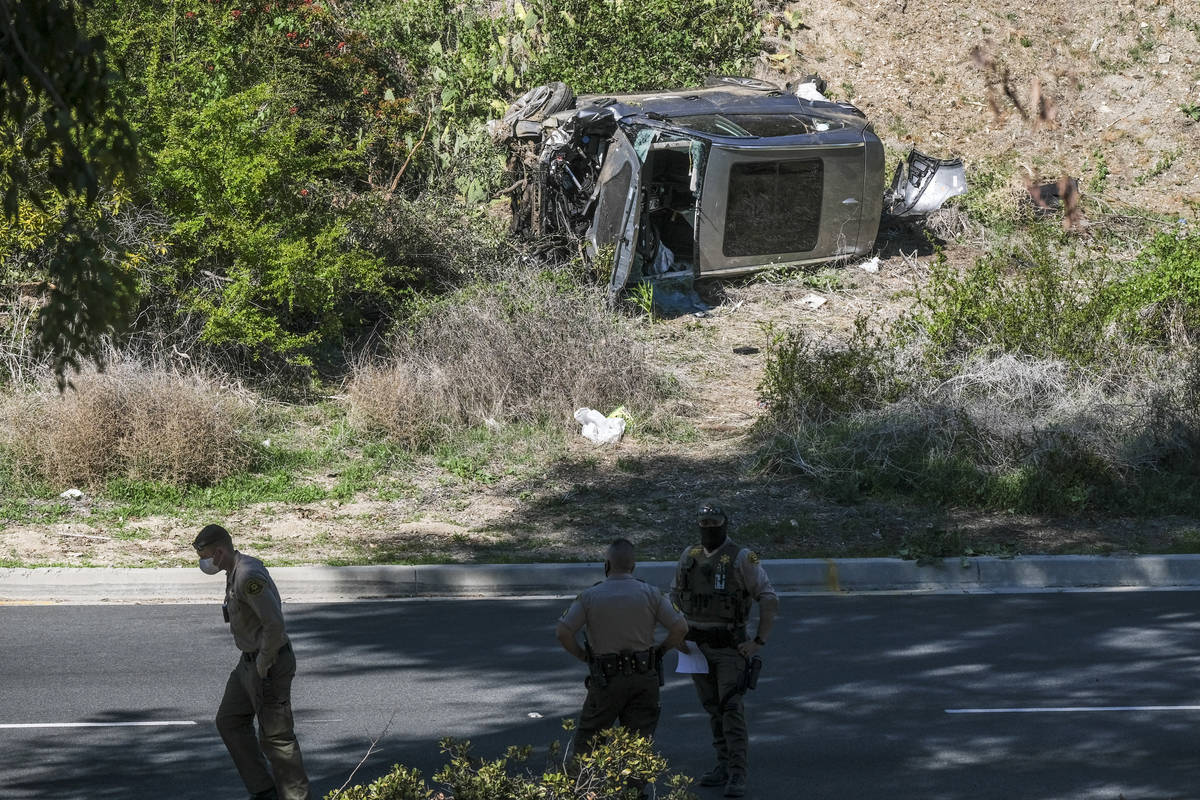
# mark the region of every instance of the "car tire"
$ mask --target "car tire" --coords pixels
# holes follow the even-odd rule
[[[501,124],[509,129],[518,121],[525,120],[540,122],[553,114],[571,107],[574,101],[574,94],[566,84],[561,82],[552,82],[529,90],[516,99],[507,109],[501,119]]]
[[[765,91],[779,91],[779,87],[769,82],[755,78],[735,76],[721,75],[719,76],[708,76],[705,80],[705,86],[709,87],[724,86],[737,86]]]

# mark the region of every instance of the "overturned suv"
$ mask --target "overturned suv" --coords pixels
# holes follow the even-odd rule
[[[611,252],[610,298],[632,282],[734,275],[778,264],[812,264],[870,253],[884,212],[896,217],[923,216],[966,189],[962,161],[933,159],[914,150],[896,168],[892,182],[884,191],[884,148],[864,114],[852,105],[825,100],[818,78],[792,89],[753,79],[714,76],[703,87],[678,91],[577,97],[561,82],[538,87],[514,101],[502,119],[488,124],[495,142],[508,146],[514,232],[543,243],[581,236],[588,256],[598,265]]]

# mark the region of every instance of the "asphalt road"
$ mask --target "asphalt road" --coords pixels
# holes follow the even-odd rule
[[[1200,657],[1200,616],[1195,592],[1125,592],[1020,595],[788,597],[758,689],[751,697],[751,798],[869,800],[1200,798],[1200,709],[1196,680]],[[216,606],[32,606],[0,607],[0,798],[67,800],[244,798],[211,719],[235,653]],[[374,739],[383,736],[357,776],[369,780],[398,760],[431,774],[441,763],[437,740],[446,735],[470,738],[480,756],[498,757],[509,743],[536,745],[535,765],[582,700],[582,667],[557,648],[552,626],[565,600],[444,600],[287,606],[299,666],[294,693],[297,727],[317,798],[341,784]],[[695,774],[710,764],[707,724],[686,678],[670,676],[665,691],[659,745],[674,767]],[[107,724],[95,727],[11,727],[81,722]],[[111,723],[171,722],[196,724],[111,727]],[[720,797],[719,791],[699,790],[701,798]]]

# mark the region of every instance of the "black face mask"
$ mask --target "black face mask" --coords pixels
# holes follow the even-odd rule
[[[724,525],[720,526],[700,526],[700,535],[701,543],[706,551],[711,552],[715,550],[723,544],[726,539],[726,533]]]

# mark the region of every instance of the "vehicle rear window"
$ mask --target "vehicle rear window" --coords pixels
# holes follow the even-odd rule
[[[819,235],[823,190],[823,162],[819,159],[734,163],[730,169],[723,249],[725,257],[750,256],[806,252],[815,249]]]

